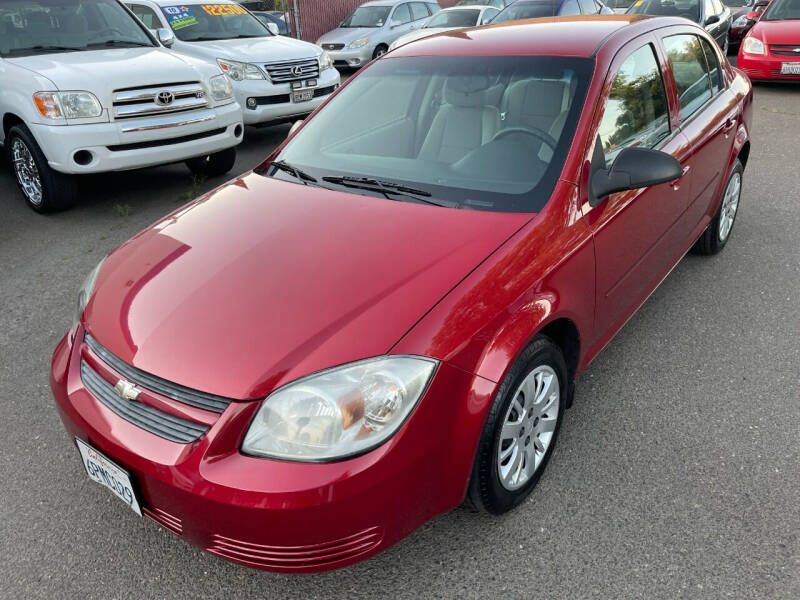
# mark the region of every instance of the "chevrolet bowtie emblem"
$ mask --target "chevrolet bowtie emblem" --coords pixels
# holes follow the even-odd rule
[[[116,393],[121,399],[131,401],[137,400],[141,392],[136,386],[129,382],[121,379],[117,383],[114,388]]]

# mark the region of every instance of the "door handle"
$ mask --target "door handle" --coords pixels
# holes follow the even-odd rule
[[[676,192],[680,186],[680,182],[685,175],[691,170],[691,166],[688,165],[683,167],[682,173],[680,177],[668,183]]]
[[[730,131],[736,127],[737,123],[735,118],[728,118],[725,123],[723,127],[723,131],[726,135],[730,133]]]

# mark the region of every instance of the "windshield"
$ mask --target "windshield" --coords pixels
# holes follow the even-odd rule
[[[425,26],[425,28],[453,28],[470,27],[476,25],[480,14],[480,10],[466,10],[461,10],[443,11],[431,18]]]
[[[393,200],[418,201],[468,209],[508,212],[538,212],[549,199],[567,156],[593,68],[593,59],[565,57],[513,56],[427,57],[392,58],[375,62],[355,78],[297,133],[277,157],[278,167],[267,165],[262,174],[290,181],[379,196]]]
[[[773,0],[763,15],[761,19],[767,21],[790,20],[800,20],[800,0]]]
[[[495,16],[490,23],[496,23],[520,20],[533,18],[552,17],[555,13],[554,5],[549,2],[535,2],[531,3],[516,3],[507,7]]]
[[[642,14],[662,16],[676,16],[686,18],[695,22],[699,22],[700,18],[700,5],[698,0],[637,0],[627,11],[628,14]]]
[[[340,26],[346,28],[369,27],[382,27],[385,23],[388,17],[391,7],[385,6],[363,6],[358,8],[345,19]]]
[[[183,4],[185,5],[165,6],[161,8],[177,38],[188,42],[246,38],[268,37],[272,35],[264,24],[242,7],[236,4]]]
[[[114,0],[4,0],[0,5],[0,57],[18,57],[39,54],[104,49],[110,47],[154,46],[153,42],[139,23],[120,5]]]

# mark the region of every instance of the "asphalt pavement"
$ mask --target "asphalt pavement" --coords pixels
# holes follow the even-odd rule
[[[461,508],[441,516],[379,556],[344,570],[309,576],[276,575],[229,564],[187,544],[148,520],[139,518],[84,474],[76,449],[61,426],[48,387],[49,360],[55,344],[72,323],[77,286],[105,253],[175,207],[223,182],[224,178],[197,183],[182,165],[90,177],[81,182],[81,203],[71,211],[51,216],[36,215],[23,204],[7,167],[0,167],[0,531],[0,598],[275,598],[382,597],[401,598],[458,597],[800,599],[800,283],[800,86],[760,86],[756,90],[752,147],[738,219],[725,252],[713,258],[686,257],[578,382],[576,404],[566,415],[557,451],[537,488],[524,506],[496,519]],[[248,131],[234,171],[251,169],[288,133],[288,126]]]

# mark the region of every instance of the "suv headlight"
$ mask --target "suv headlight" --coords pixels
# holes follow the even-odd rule
[[[746,14],[740,16],[736,19],[733,21],[732,26],[734,28],[741,28],[746,26],[749,20]]]
[[[331,57],[327,51],[323,51],[319,58],[319,66],[320,72],[332,67],[333,67],[333,61]]]
[[[50,119],[64,118],[69,119],[99,117],[102,113],[102,107],[95,95],[87,91],[66,91],[64,92],[39,92],[33,95],[34,102],[41,115]]]
[[[264,75],[256,65],[252,64],[218,58],[217,61],[222,71],[234,81],[251,80],[257,80],[264,79]]]
[[[79,289],[78,294],[73,322],[73,326],[70,332],[70,340],[74,337],[78,325],[85,309],[92,295],[98,275],[106,259],[105,256],[88,275]]]
[[[218,102],[232,99],[234,94],[231,82],[225,74],[219,74],[210,78],[209,82],[212,99]]]
[[[352,49],[362,48],[368,44],[370,40],[368,37],[363,37],[365,38],[360,38],[350,43],[349,48]]]
[[[765,54],[765,47],[763,41],[755,37],[751,36],[746,36],[742,43],[744,52],[752,54]]]
[[[388,356],[351,363],[300,379],[277,390],[263,401],[242,443],[242,453],[296,461],[327,461],[340,459],[373,449],[387,440],[401,427],[422,396],[439,362],[429,358],[407,356]]]

